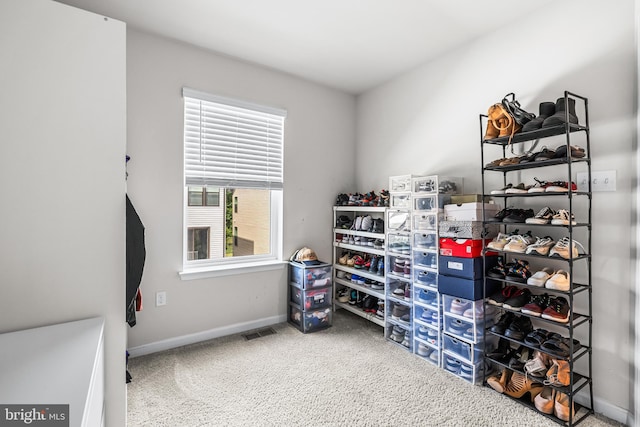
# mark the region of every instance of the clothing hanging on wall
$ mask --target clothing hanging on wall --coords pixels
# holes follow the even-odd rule
[[[136,311],[137,307],[142,308],[141,294],[139,290],[146,257],[144,226],[127,194],[126,197],[126,320],[130,327],[136,326]]]

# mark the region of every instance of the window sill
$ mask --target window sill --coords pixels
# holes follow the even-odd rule
[[[272,260],[259,262],[210,266],[194,269],[185,270],[178,272],[181,280],[193,280],[217,277],[221,277],[242,274],[274,270],[282,268],[288,263],[284,261]]]

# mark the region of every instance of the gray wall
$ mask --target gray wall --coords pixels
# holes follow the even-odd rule
[[[126,110],[125,27],[122,23],[47,0],[3,0],[0,4],[0,55],[2,59],[0,87],[0,193],[3,197],[0,227],[0,269],[2,280],[0,295],[0,333],[99,316],[105,318],[106,420],[109,426],[124,426],[126,421],[125,354],[125,166]]]
[[[147,259],[142,284],[145,308],[138,315],[138,324],[129,331],[129,348],[136,354],[284,320],[286,311],[286,269],[199,280],[182,281],[178,275],[182,262],[183,172],[183,107],[181,88],[185,86],[210,93],[233,97],[286,109],[288,113],[285,131],[284,253],[286,259],[296,248],[311,245],[323,260],[331,260],[332,205],[338,192],[355,188],[355,97],[295,78],[285,74],[211,53],[194,47],[129,29],[127,36],[127,67],[128,153],[133,158],[129,163],[128,191],[146,227]],[[167,291],[167,306],[154,307],[155,293],[160,290]]]
[[[386,185],[388,175],[409,174],[448,174],[465,177],[465,191],[471,193],[480,191],[480,152],[478,115],[508,92],[515,92],[525,108],[537,114],[538,104],[543,101],[554,101],[567,90],[589,97],[592,144],[593,170],[617,170],[617,191],[612,193],[596,193],[593,198],[593,216],[594,386],[597,410],[624,422],[631,407],[633,348],[630,339],[630,328],[634,321],[630,306],[635,285],[632,265],[634,243],[632,239],[632,203],[635,186],[634,149],[636,88],[634,30],[634,1],[620,1],[612,8],[609,2],[572,0],[554,3],[538,13],[514,23],[501,23],[499,31],[468,44],[360,96],[357,105],[358,138],[356,163],[358,187],[362,190]],[[554,148],[565,140],[554,140],[549,148]]]

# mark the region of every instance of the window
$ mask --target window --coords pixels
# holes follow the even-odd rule
[[[207,259],[209,256],[209,241],[210,228],[188,228],[188,249],[187,256],[189,260]]]
[[[219,198],[220,190],[217,188],[210,188],[199,186],[188,186],[188,206],[219,206]]]
[[[184,172],[185,204],[184,227],[185,233],[184,270],[253,265],[257,263],[281,260],[282,228],[283,154],[284,122],[286,111],[204,93],[184,88]]]

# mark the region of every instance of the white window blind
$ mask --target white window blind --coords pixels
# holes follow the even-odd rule
[[[184,131],[184,139],[185,185],[206,185],[219,187],[283,189],[283,140],[286,111],[208,94],[183,87],[183,95],[185,104]]]

